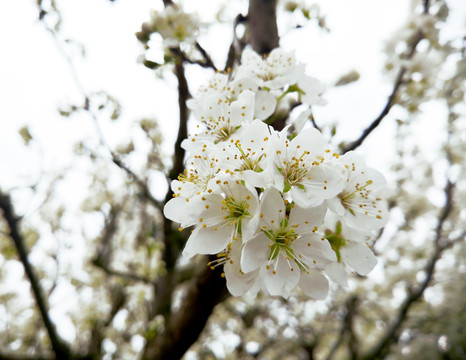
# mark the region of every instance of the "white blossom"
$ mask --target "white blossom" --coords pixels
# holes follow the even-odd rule
[[[265,192],[261,203],[260,224],[260,232],[254,237],[246,242],[243,248],[241,263],[241,270],[247,273],[263,267],[262,274],[266,290],[272,295],[279,295],[287,297],[300,281],[301,272],[305,272],[309,275],[316,273],[315,269],[322,269],[329,263],[337,260],[327,240],[316,234],[318,227],[323,221],[326,209],[325,205],[313,208],[304,209],[297,206],[290,205],[288,209],[280,193],[275,188],[270,188]],[[312,282],[312,277],[304,277]]]
[[[192,43],[195,42],[199,29],[200,24],[198,16],[195,14],[189,14],[183,11],[182,7],[173,5],[173,6],[166,6],[162,12],[154,11],[152,15],[151,23],[154,31],[158,32],[162,37],[166,46],[173,47],[178,45],[182,42]]]
[[[229,177],[224,177],[216,180],[220,193],[208,193],[201,197],[192,205],[192,209],[196,215],[196,226],[189,238],[183,253],[185,256],[189,257],[195,254],[217,254],[226,248],[228,244],[234,241],[244,241],[254,236],[257,228],[258,218],[257,214],[259,210],[259,202],[256,191],[254,189],[242,184],[239,180]]]
[[[344,184],[344,167],[332,159],[339,156],[327,149],[324,138],[319,131],[313,128],[303,129],[293,140],[288,140],[285,132],[280,133],[279,139],[275,142],[274,165],[274,178],[275,186],[279,190],[285,193],[289,192],[292,200],[302,207],[307,207],[320,205],[324,200],[329,199],[337,195],[341,190]]]
[[[381,195],[381,191],[386,186],[386,182],[383,176],[377,170],[367,167],[362,157],[353,152],[349,152],[339,159],[346,169],[346,179],[344,187],[338,195],[328,201],[329,208],[337,214],[341,216],[348,225],[355,228],[368,229],[378,229],[384,226],[388,220],[388,212],[386,204]]]

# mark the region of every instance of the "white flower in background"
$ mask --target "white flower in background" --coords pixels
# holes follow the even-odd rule
[[[206,126],[207,130],[190,136],[182,142],[182,147],[191,152],[193,148],[197,148],[196,142],[203,141],[209,141],[216,143],[228,140],[243,124],[248,124],[253,120],[254,108],[254,93],[247,91],[243,91],[239,96],[237,100],[231,101],[223,95],[219,93],[215,93],[206,97],[193,111],[195,118]]]
[[[274,49],[267,57],[262,58],[255,52],[248,48],[243,51],[242,58],[242,66],[237,70],[241,77],[250,77],[254,78],[258,81],[258,85],[263,88],[273,90],[282,88],[286,85],[296,83],[296,76],[302,69],[302,65],[296,65],[294,54],[286,52],[279,48]]]
[[[377,263],[377,259],[369,247],[367,242],[370,238],[368,233],[355,230],[350,228],[340,221],[339,217],[332,213],[328,213],[325,220],[325,225],[323,226],[325,237],[329,242],[337,257],[338,263],[333,263],[326,266],[325,270],[331,279],[344,287],[347,283],[345,265],[359,274],[364,276],[371,272]]]
[[[279,295],[287,297],[290,293],[299,283],[304,292],[309,296],[319,298],[326,297],[322,293],[323,288],[328,288],[327,279],[316,269],[322,269],[331,262],[338,260],[328,241],[316,234],[318,227],[323,221],[327,207],[323,205],[318,207],[304,209],[291,204],[287,206],[279,191],[271,187],[265,192],[261,201],[260,225],[260,232],[251,239],[246,242],[243,248],[241,260],[241,268],[243,272],[248,273],[262,267],[261,275],[266,289],[270,295]],[[306,276],[300,274],[305,272]]]
[[[346,179],[344,187],[340,193],[335,198],[328,200],[328,205],[330,209],[343,218],[343,220],[347,225],[357,229],[378,229],[384,226],[388,220],[388,212],[386,204],[381,195],[381,191],[385,188],[386,184],[385,177],[374,169],[367,167],[362,157],[353,152],[349,152],[343,156],[339,160],[344,166],[346,170]]]
[[[319,131],[313,128],[303,129],[293,140],[288,140],[285,132],[281,132],[279,138],[274,145],[274,159],[275,173],[274,177],[275,187],[282,192],[290,194],[292,200],[301,207],[307,207],[320,205],[325,199],[330,199],[340,193],[344,185],[344,167],[333,159],[338,157],[338,154],[333,154],[327,149],[325,141],[323,137]]]
[[[166,6],[162,12],[153,11],[152,16],[151,23],[154,31],[158,32],[162,37],[166,46],[173,47],[178,46],[181,42],[194,43],[198,34],[200,24],[198,16],[195,14],[189,14],[185,12],[178,6],[173,5],[171,6]]]
[[[270,175],[270,167],[267,155],[271,150],[270,146],[272,134],[274,130],[260,120],[254,120],[251,124],[243,126],[228,142],[224,142],[220,144],[221,151],[219,152],[221,157],[221,163],[230,171],[236,174],[247,183],[255,187],[262,188],[266,187],[269,181]]]
[[[189,238],[183,253],[186,257],[190,257],[196,254],[216,254],[224,250],[232,241],[244,241],[254,236],[256,231],[258,222],[259,201],[255,189],[243,184],[239,180],[232,177],[222,177],[216,180],[220,193],[208,193],[196,199],[197,201],[192,205],[192,209],[196,215],[196,226]]]

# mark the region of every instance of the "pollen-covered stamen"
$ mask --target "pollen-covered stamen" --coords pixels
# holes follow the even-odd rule
[[[262,172],[263,170],[259,165],[259,164],[262,159],[264,155],[265,154],[260,154],[259,156],[255,158],[254,155],[256,154],[249,152],[245,152],[242,147],[241,143],[238,140],[235,144],[236,147],[239,151],[241,155],[240,159],[242,164],[241,164],[240,168],[238,168],[239,171],[250,170],[257,172]]]
[[[382,199],[378,198],[374,199],[370,197],[371,191],[368,187],[374,182],[371,180],[367,180],[365,184],[355,183],[353,191],[344,191],[338,195],[338,199],[339,198],[343,207],[347,210],[353,215],[355,215],[354,207],[360,211],[364,211],[366,215],[370,212],[372,213],[373,209],[377,209],[376,202]]]
[[[228,262],[233,263],[233,261],[231,258],[232,243],[230,242],[227,246],[224,251],[221,252],[216,255],[217,259],[214,260],[207,263],[207,266],[212,270],[213,270],[217,267],[221,266]]]
[[[277,166],[278,169],[284,177],[285,181],[285,193],[293,186],[303,187],[302,183],[309,179],[306,178],[312,165],[317,165],[321,162],[311,162],[309,158],[310,152],[308,151],[303,151],[300,157],[294,156],[289,160],[286,159],[281,162],[280,166]]]
[[[294,241],[299,237],[294,228],[290,228],[288,225],[288,219],[286,218],[280,222],[280,228],[276,231],[262,229],[263,233],[273,242],[269,244],[270,252],[268,258],[268,262],[267,269],[273,268],[273,273],[276,274],[279,259],[279,255],[283,256],[291,271],[294,271],[293,263],[297,264],[300,269],[304,270],[308,270],[308,266],[301,260],[304,258],[302,254],[296,254],[292,246]]]
[[[242,219],[250,215],[249,210],[249,204],[245,201],[236,201],[231,196],[226,196],[222,203],[222,210],[225,210],[226,214],[223,218],[227,221],[228,225],[234,224],[236,228],[236,232],[241,236],[241,231]]]

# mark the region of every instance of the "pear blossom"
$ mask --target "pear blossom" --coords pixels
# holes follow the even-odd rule
[[[302,66],[296,65],[294,54],[286,52],[279,48],[274,49],[267,57],[262,58],[252,50],[248,48],[243,51],[242,58],[242,65],[238,72],[245,77],[251,77],[257,79],[260,87],[274,90],[282,88],[286,85],[291,83],[295,83],[296,74],[301,70]]]
[[[180,6],[173,5],[169,6],[166,6],[162,12],[153,11],[152,16],[151,23],[153,30],[159,33],[162,37],[166,46],[173,47],[177,46],[180,42],[194,43],[198,33],[200,24],[198,16],[195,14],[187,14]]]
[[[183,228],[194,224],[193,214],[196,212],[191,209],[192,204],[196,202],[191,200],[196,197],[201,196],[209,191],[212,192],[217,186],[214,180],[215,176],[221,172],[219,161],[220,154],[214,144],[207,142],[203,142],[197,152],[191,155],[187,160],[188,166],[183,173],[179,175],[178,180],[171,181],[171,188],[173,192],[173,199],[167,202],[164,208],[164,215],[168,218],[180,223]]]
[[[384,227],[388,220],[388,212],[386,204],[381,195],[381,190],[383,190],[386,184],[384,177],[377,170],[367,167],[362,157],[353,152],[349,152],[341,157],[340,161],[344,166],[346,170],[346,181],[343,189],[337,196],[328,201],[329,208],[337,214],[340,215],[345,223],[354,228],[368,229],[369,230]]]
[[[216,254],[222,251],[233,241],[244,241],[253,237],[257,229],[259,205],[257,193],[254,189],[242,184],[239,180],[228,177],[224,177],[216,180],[221,193],[208,193],[201,197],[191,206],[197,216],[196,221],[196,226],[189,238],[183,253],[185,256],[190,257],[196,254]]]
[[[338,263],[331,264],[325,268],[326,272],[332,280],[345,287],[347,281],[346,276],[345,265],[352,270],[364,276],[370,273],[377,263],[377,259],[365,240],[371,239],[367,232],[352,229],[341,222],[339,217],[329,212],[325,220],[324,231],[325,237],[329,242],[337,257]]]
[[[211,268],[222,267],[229,292],[235,296],[263,292],[273,296],[287,297],[297,288],[310,297],[323,300],[329,291],[329,280],[345,287],[348,280],[347,269],[366,276],[378,261],[368,245],[374,232],[384,226],[388,219],[388,210],[382,194],[386,181],[379,172],[367,166],[360,155],[350,152],[342,156],[330,150],[323,136],[317,129],[304,126],[312,114],[311,105],[325,103],[321,96],[324,87],[318,80],[305,75],[303,66],[296,64],[294,56],[277,48],[267,58],[262,58],[251,50],[244,50],[242,58],[243,62],[235,72],[228,74],[216,73],[200,90],[198,95],[188,103],[194,117],[206,128],[190,135],[181,144],[187,152],[186,170],[170,184],[175,197],[166,203],[163,215],[180,224],[180,229],[192,226],[192,232],[182,253],[187,259],[197,254],[212,254],[218,257],[208,264]],[[275,114],[288,108],[282,99],[294,91],[303,104],[290,114],[289,125],[279,132],[261,120],[273,121]]]
[[[197,107],[193,111],[196,119],[207,126],[207,130],[191,135],[183,141],[182,145],[185,149],[190,150],[195,146],[196,141],[209,141],[216,143],[227,140],[244,124],[250,123],[253,119],[254,109],[254,94],[249,91],[244,91],[239,96],[237,100],[231,101],[223,95],[218,93],[207,96],[203,102]]]
[[[279,190],[290,194],[292,200],[302,207],[307,207],[320,205],[325,199],[330,199],[340,193],[344,185],[344,168],[341,164],[331,159],[339,157],[335,153],[329,156],[330,150],[326,148],[325,140],[319,131],[313,128],[303,129],[295,138],[290,141],[286,136],[286,133],[282,132],[275,143],[275,152],[274,156],[275,174],[274,179],[275,183],[275,187]]]
[[[255,120],[250,124],[242,127],[232,138],[229,142],[222,143],[220,154],[222,163],[225,167],[239,176],[249,184],[255,187],[265,187],[268,182],[270,168],[267,155],[271,150],[270,143],[273,129],[259,120]]]
[[[241,260],[241,270],[246,273],[262,267],[264,285],[270,295],[279,295],[287,297],[300,281],[301,273],[304,272],[308,275],[312,274],[319,278],[318,282],[322,282],[322,275],[315,269],[322,269],[329,263],[338,260],[328,241],[316,234],[318,227],[323,221],[326,210],[325,205],[305,209],[291,205],[287,206],[280,192],[273,188],[269,188],[265,193],[261,201],[260,226],[260,232],[251,239],[246,242],[243,248]],[[320,297],[320,294],[313,294],[311,290],[306,287],[310,296]],[[313,282],[312,276],[303,278]]]

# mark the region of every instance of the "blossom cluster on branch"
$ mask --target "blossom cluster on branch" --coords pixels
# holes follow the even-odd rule
[[[293,55],[278,48],[263,58],[250,49],[244,50],[240,67],[230,74],[217,73],[188,104],[198,122],[197,132],[189,135],[181,145],[188,153],[186,170],[171,185],[174,196],[164,207],[165,217],[181,224],[180,229],[194,227],[182,254],[188,258],[198,254],[216,254],[217,259],[208,264],[213,268],[222,266],[229,291],[235,296],[262,291],[269,294],[287,297],[298,285],[307,296],[319,299],[326,298],[329,286],[328,279],[342,285],[347,283],[346,269],[351,269],[362,275],[368,274],[376,264],[376,258],[367,243],[373,232],[387,224],[388,211],[381,193],[385,185],[385,179],[379,172],[366,166],[362,157],[351,151],[341,156],[330,149],[321,133],[315,128],[303,126],[286,126],[279,132],[268,124],[277,112],[289,103],[290,96],[307,105],[326,104],[321,97],[323,86],[319,81],[306,75],[303,64],[297,64]],[[310,115],[307,109],[301,114],[306,118]]]

